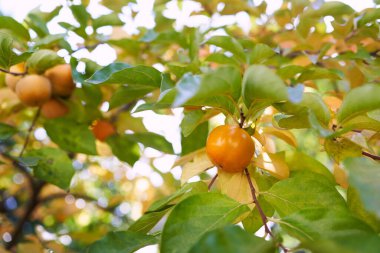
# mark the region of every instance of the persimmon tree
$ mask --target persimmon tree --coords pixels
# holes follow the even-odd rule
[[[146,246],[158,244],[161,253],[214,252],[378,252],[380,248],[380,83],[379,1],[374,1],[373,7],[358,12],[342,2],[286,0],[272,14],[267,12],[269,0],[256,5],[251,1],[171,1],[155,0],[153,9],[155,25],[150,29],[139,26],[134,34],[124,32],[121,27],[130,25],[125,18],[128,12],[131,21],[141,13],[135,1],[120,0],[116,1],[101,0],[108,13],[100,16],[91,12],[89,1],[70,1],[48,13],[33,9],[21,23],[8,16],[0,16],[0,202],[0,231],[3,241],[1,252],[41,252],[45,249],[57,252],[133,252]],[[148,111],[165,116],[181,111],[181,151],[175,152],[171,143],[162,135],[151,132],[138,113]],[[143,162],[163,179],[163,185],[156,188],[148,185],[141,191],[137,185],[145,177],[126,177],[133,168],[138,170]],[[156,153],[176,155],[177,160],[166,169],[182,168],[179,181],[170,173],[158,170],[152,158],[146,155],[147,149],[154,149]],[[118,59],[104,67],[79,52],[92,52],[104,46],[113,47]],[[194,6],[185,25],[168,13],[174,4],[179,12],[189,7]],[[55,18],[69,13],[74,18],[73,22],[57,22]],[[130,209],[137,204],[144,213],[139,217],[134,217]],[[49,25],[55,23],[65,32],[57,34]],[[70,241],[58,239],[69,234]],[[232,18],[234,22],[216,22]],[[247,23],[239,25],[239,17]]]

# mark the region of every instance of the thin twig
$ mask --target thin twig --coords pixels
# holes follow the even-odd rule
[[[259,213],[265,229],[265,232],[271,236],[272,238],[276,238],[273,235],[273,234],[267,224],[268,222],[268,220],[265,214],[264,213],[262,208],[256,196],[256,191],[253,185],[252,181],[250,177],[250,174],[247,168],[246,167],[244,171],[248,181],[250,188],[252,197],[257,209]],[[277,242],[279,248],[280,247],[285,253],[289,252],[287,248],[283,246],[281,242]]]
[[[380,156],[375,155],[364,151],[362,151],[362,153],[363,155],[371,158],[375,160],[380,160]]]
[[[14,72],[10,71],[0,68],[0,72],[6,73],[9,74],[16,76],[23,76],[27,74],[27,71],[21,72]]]
[[[211,188],[218,176],[218,174],[216,174],[212,179],[208,186],[208,187],[209,192]]]
[[[30,136],[40,115],[41,109],[41,107],[39,107],[37,111],[29,128],[27,134],[22,150],[20,152],[19,157],[23,157],[22,156],[30,140]]]

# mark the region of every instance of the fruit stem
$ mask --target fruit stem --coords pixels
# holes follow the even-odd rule
[[[254,187],[251,179],[250,174],[247,168],[246,167],[244,171],[248,181],[250,188],[253,201],[259,213],[265,229],[266,234],[268,234],[273,238],[275,238],[273,234],[267,224],[268,223],[268,219],[264,213],[262,208],[256,196],[256,191]],[[284,253],[288,253],[288,249],[280,242],[278,242],[277,245],[282,249]]]
[[[240,128],[243,128],[245,120],[246,120],[246,118],[244,114],[242,109],[240,109],[240,120],[239,124]]]

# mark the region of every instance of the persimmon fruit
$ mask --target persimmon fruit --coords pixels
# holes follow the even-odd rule
[[[8,87],[13,91],[15,91],[17,82],[23,77],[20,75],[6,74],[5,77],[5,82]],[[13,73],[24,73],[25,71],[25,63],[21,63],[11,66],[9,71]]]
[[[96,139],[101,140],[99,141],[104,141],[109,137],[115,134],[116,133],[116,129],[115,128],[109,121],[105,120],[98,120],[96,121],[95,121],[92,127],[92,131]]]
[[[226,172],[234,173],[243,171],[249,164],[253,156],[255,149],[254,143],[250,135],[244,130],[238,126],[227,125],[223,125],[217,127],[213,129],[208,137],[206,145],[206,152],[212,163],[220,169]]]
[[[65,97],[69,97],[75,88],[75,84],[72,77],[71,66],[68,64],[60,64],[62,65],[57,65],[47,70],[44,74],[50,81],[52,85],[52,91],[53,95]]]
[[[53,98],[43,104],[41,108],[41,113],[44,117],[48,119],[52,119],[62,117],[68,113],[69,112],[69,108],[62,102],[58,100]]]
[[[31,106],[39,106],[50,99],[51,95],[51,84],[48,78],[38,75],[27,75],[19,80],[16,85],[15,91],[20,101],[26,105]]]

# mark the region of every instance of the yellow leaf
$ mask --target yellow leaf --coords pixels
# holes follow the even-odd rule
[[[258,141],[262,146],[265,146],[266,142],[265,136],[262,134],[261,134],[257,131],[255,131],[253,135],[254,139]]]
[[[347,172],[336,164],[334,164],[334,169],[333,173],[336,181],[339,185],[346,189],[347,189],[349,185],[348,180]]]
[[[186,182],[191,178],[197,175],[214,166],[212,163],[209,159],[204,149],[203,152],[197,154],[193,157],[193,161],[191,162],[187,162],[183,167],[181,178],[181,184],[183,184]]]
[[[254,165],[262,169],[267,171],[272,175],[277,178],[282,179],[288,178],[289,176],[289,168],[286,163],[285,160],[284,156],[278,153],[262,153],[255,159],[254,160]]]
[[[290,145],[294,147],[297,147],[297,142],[294,136],[290,131],[286,130],[281,130],[271,127],[266,127],[262,129],[264,134],[271,135],[275,136],[275,137],[279,138],[284,141]]]
[[[244,172],[234,173],[229,173],[219,169],[218,172],[217,184],[218,188],[222,193],[239,202],[245,204],[253,203],[250,187],[246,176]],[[256,196],[258,193],[258,189],[255,179],[251,178],[253,185],[256,190]]]
[[[182,166],[187,163],[193,160],[195,156],[196,156],[205,152],[205,147],[200,149],[199,149],[188,154],[179,158],[174,164],[173,167],[180,166]]]

